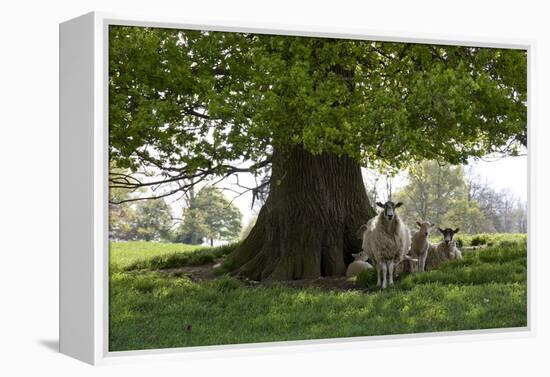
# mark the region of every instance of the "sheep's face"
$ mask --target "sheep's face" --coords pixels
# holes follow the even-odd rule
[[[454,233],[455,234],[459,232],[459,228],[454,229],[448,228],[444,229],[438,228],[438,229],[442,234],[444,238],[445,243],[448,244],[453,240]]]
[[[417,221],[416,224],[417,224],[419,228],[419,232],[420,232],[425,235],[423,236],[428,236],[429,234],[430,228],[433,227],[434,224],[432,224],[428,221]]]
[[[366,261],[368,258],[367,253],[365,251],[361,251],[361,252],[353,254],[351,255],[353,256],[355,261]]]
[[[384,217],[388,220],[391,221],[395,216],[395,209],[401,206],[402,206],[402,202],[395,203],[391,201],[387,201],[387,202],[383,204],[384,203],[378,202],[376,203],[378,207],[383,208]]]

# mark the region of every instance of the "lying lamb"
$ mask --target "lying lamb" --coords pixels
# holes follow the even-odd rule
[[[369,258],[375,262],[377,270],[377,285],[386,288],[388,284],[393,286],[394,269],[396,265],[405,259],[409,259],[406,254],[409,250],[411,242],[410,233],[408,228],[395,212],[395,209],[401,206],[402,202],[395,203],[389,201],[384,204],[377,202],[376,205],[384,209],[381,213],[371,219],[361,228],[365,228],[363,235],[363,249]],[[383,276],[383,280],[381,284],[381,272]]]
[[[414,233],[411,239],[411,248],[409,253],[412,258],[417,258],[419,262],[410,261],[410,272],[421,272],[425,271],[426,260],[428,253],[430,245],[428,238],[430,229],[433,225],[428,221],[417,221],[416,223],[419,227],[418,231]]]
[[[356,259],[351,263],[350,263],[347,269],[346,274],[347,277],[355,276],[364,270],[373,268],[373,266],[366,261],[368,258],[366,252],[362,251],[351,255]]]
[[[462,252],[458,249],[456,240],[453,240],[454,234],[458,233],[459,228],[453,229],[448,228],[444,229],[438,228],[439,232],[441,232],[444,237],[442,241],[435,245],[431,245],[428,254],[426,261],[426,269],[431,269],[444,262],[454,259],[462,259]]]

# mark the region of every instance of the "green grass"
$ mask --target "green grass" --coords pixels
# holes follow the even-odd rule
[[[502,240],[495,246],[469,252],[464,252],[463,259],[450,261],[440,266],[437,269],[423,273],[417,273],[406,276],[400,284],[400,287],[404,289],[411,289],[418,284],[434,283],[455,284],[461,284],[512,283],[526,284],[527,276],[527,247],[525,241],[516,241]]]
[[[494,246],[502,242],[525,242],[527,238],[527,234],[523,234],[503,233],[499,234],[483,233],[472,235],[458,233],[455,237],[461,246]],[[434,242],[439,242],[442,238],[438,231],[432,233]]]
[[[135,241],[130,242],[110,242],[110,265],[112,270],[121,270],[162,269],[211,263],[217,258],[227,255],[235,248],[236,244],[230,244],[217,247],[207,247],[192,245],[170,243]]]
[[[171,255],[175,253],[186,253],[198,249],[200,246],[182,244],[154,242],[134,241],[127,242],[110,242],[110,269],[125,269],[134,264],[141,261],[147,261],[155,257],[167,255]]]
[[[110,279],[110,351],[223,344],[412,333],[527,326],[526,285],[526,240],[498,235],[491,239],[494,246],[466,253],[464,259],[447,263],[432,271],[406,276],[393,287],[383,291],[373,288],[377,276],[371,271],[357,279],[358,289],[346,291],[327,291],[316,288],[296,289],[279,284],[250,286],[226,276],[213,280],[196,282],[184,275],[177,276],[144,269],[128,269],[136,260],[147,265],[142,251],[135,251],[140,255],[130,262],[131,256],[114,253],[112,262],[127,269],[113,270]],[[181,253],[193,255],[222,253],[214,250],[181,249]],[[156,251],[151,252],[151,259],[171,254]],[[130,247],[126,252],[133,254]]]

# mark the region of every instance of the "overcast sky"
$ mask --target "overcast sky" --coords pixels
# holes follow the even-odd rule
[[[511,157],[489,162],[480,161],[473,164],[475,172],[481,177],[486,179],[490,186],[498,190],[509,190],[514,195],[518,197],[523,201],[527,201],[527,192],[528,182],[527,173],[528,169],[527,160],[527,156],[520,156],[518,157]]]

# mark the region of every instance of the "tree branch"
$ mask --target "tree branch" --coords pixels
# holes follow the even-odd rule
[[[113,204],[119,204],[127,202],[150,199],[156,199],[169,196],[179,192],[185,192],[196,185],[198,183],[203,181],[212,176],[221,175],[220,181],[233,174],[240,173],[250,173],[255,172],[271,163],[271,159],[266,159],[245,168],[225,164],[216,166],[209,169],[203,170],[193,174],[181,174],[174,176],[167,177],[164,179],[144,182],[130,175],[116,172],[110,174],[110,182],[109,189],[123,189],[135,191],[140,188],[157,186],[154,190],[158,189],[161,185],[188,180],[191,182],[162,194],[154,196],[140,197],[126,199],[119,201],[109,201]],[[122,178],[112,178],[112,176],[117,176]],[[131,183],[130,179],[134,180]]]

